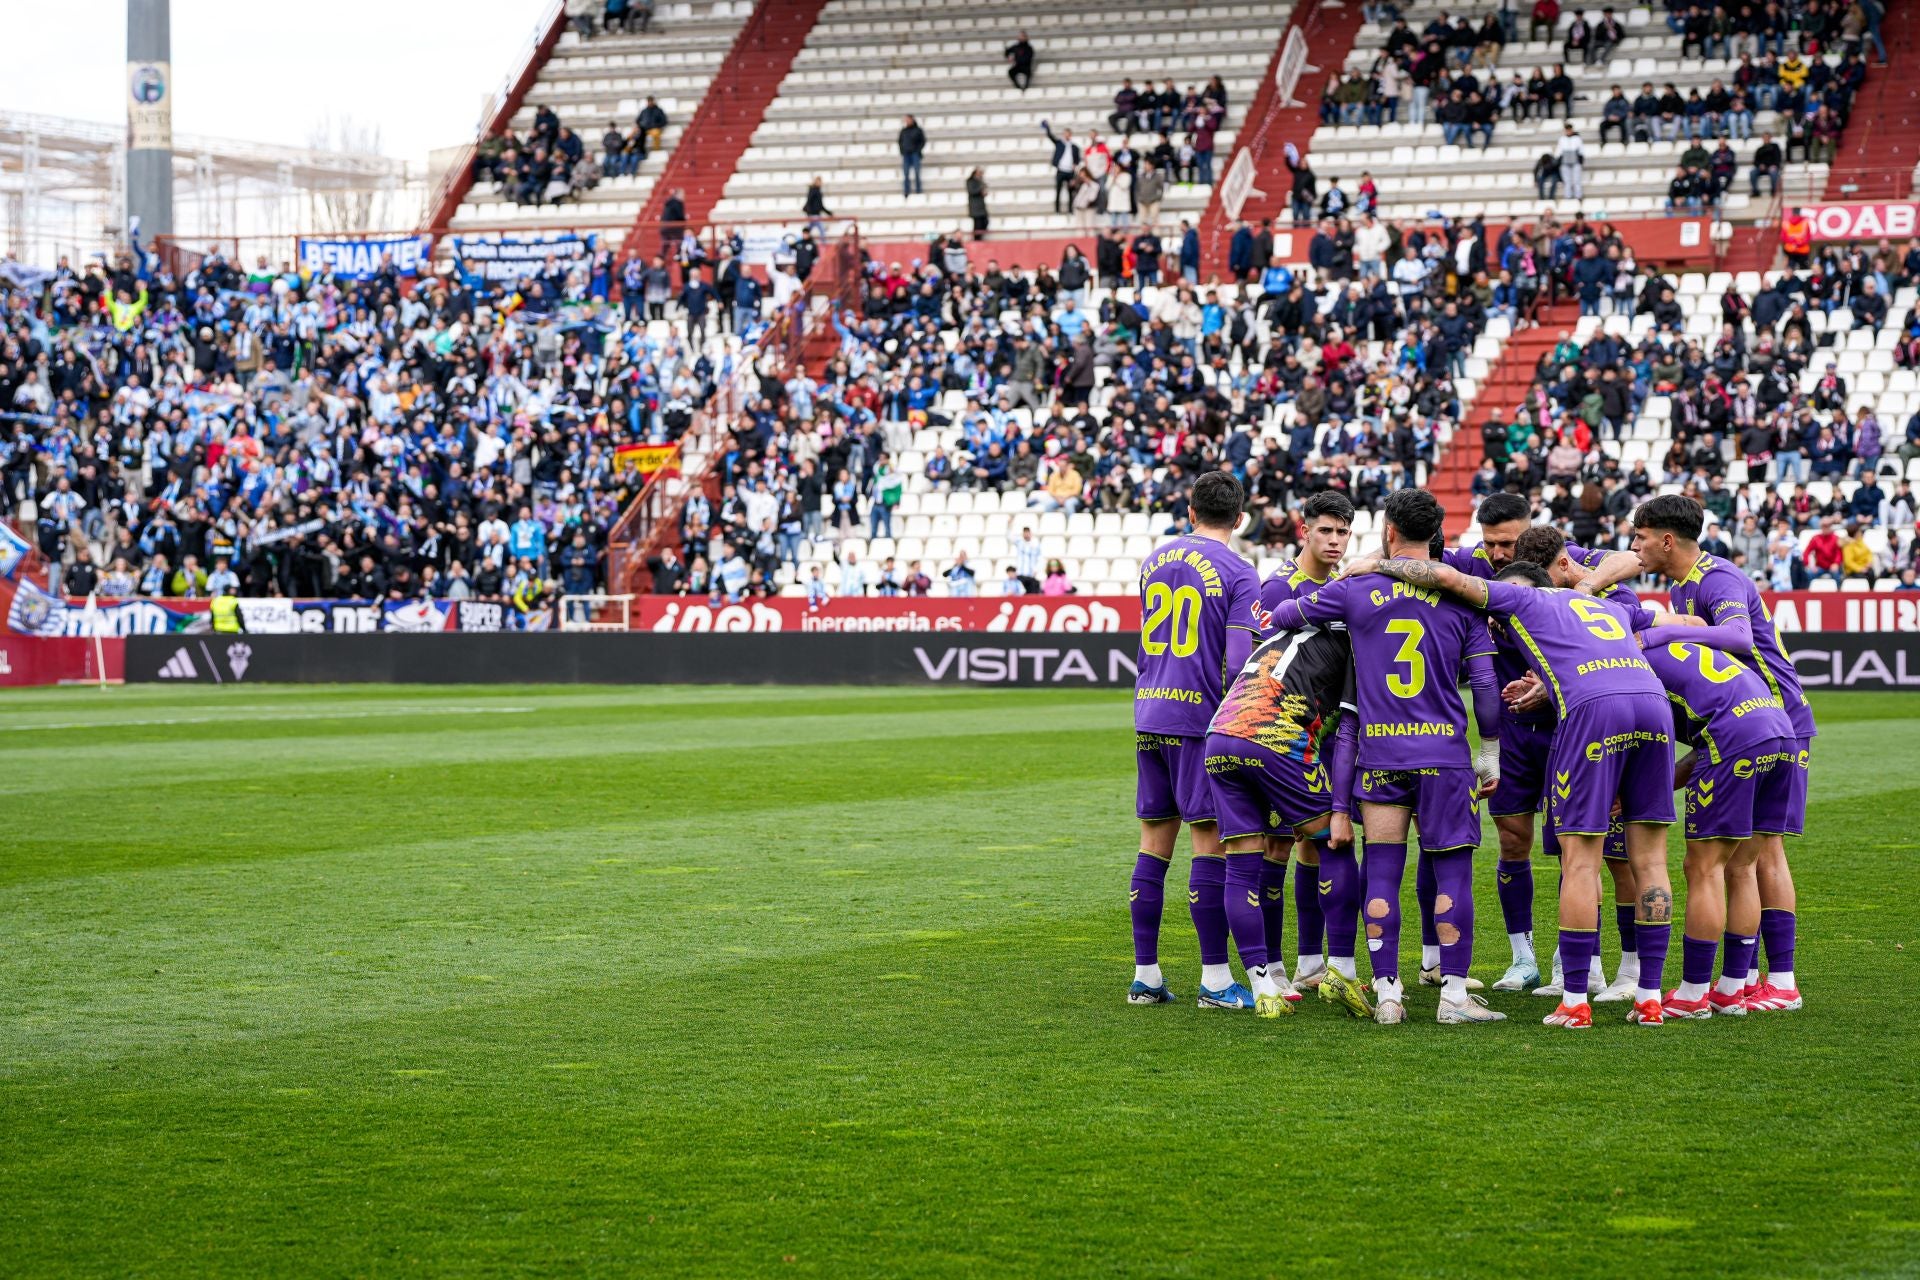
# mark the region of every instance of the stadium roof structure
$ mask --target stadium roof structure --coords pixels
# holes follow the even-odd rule
[[[285,238],[306,231],[356,231],[414,224],[425,198],[424,166],[375,153],[291,147],[220,137],[174,135],[175,238],[212,237],[230,241],[277,239],[279,255],[290,250]],[[121,246],[125,239],[125,129],[120,125],[16,111],[0,111],[0,248],[23,260],[49,263],[60,253],[89,253]]]

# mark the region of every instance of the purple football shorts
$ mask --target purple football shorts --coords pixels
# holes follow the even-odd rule
[[[1215,802],[1204,765],[1205,738],[1136,732],[1137,790],[1137,817],[1144,821],[1179,819],[1190,824],[1215,821]]]
[[[1801,836],[1804,830],[1808,791],[1811,739],[1785,739],[1787,749],[1792,750],[1792,758],[1775,765],[1775,786],[1764,785],[1754,807],[1754,829],[1756,833]]]
[[[1477,777],[1471,768],[1431,768],[1399,771],[1360,771],[1353,797],[1355,802],[1388,805],[1410,810],[1418,831],[1419,849],[1428,852],[1477,847],[1482,839]]]
[[[1205,769],[1213,791],[1221,840],[1264,834],[1291,834],[1296,826],[1330,812],[1333,798],[1325,766],[1317,761],[1310,766],[1243,738],[1213,733],[1206,740]]]
[[[1613,805],[1617,798],[1622,823],[1670,823],[1674,822],[1672,715],[1665,698],[1650,693],[1597,698],[1572,708],[1556,730],[1550,764],[1549,811],[1562,838],[1571,835],[1605,836],[1614,822]]]
[[[1788,779],[1795,766],[1800,740],[1782,737],[1756,746],[1750,751],[1724,757],[1717,765],[1697,756],[1685,796],[1685,832],[1687,840],[1745,840],[1755,833],[1762,795],[1770,797],[1769,812],[1783,816],[1789,800]]]
[[[1487,811],[1494,817],[1535,813],[1540,810],[1545,791],[1548,765],[1554,730],[1549,726],[1527,724],[1506,718],[1501,725],[1501,772],[1497,788],[1487,801]]]

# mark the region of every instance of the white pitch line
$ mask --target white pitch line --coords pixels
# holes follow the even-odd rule
[[[0,732],[29,732],[70,729],[113,729],[126,727],[168,726],[226,722],[305,721],[388,717],[437,713],[450,715],[521,714],[532,713],[538,709],[532,707],[434,708],[402,709],[261,716],[216,716],[159,718],[127,720],[63,722],[0,726]]]

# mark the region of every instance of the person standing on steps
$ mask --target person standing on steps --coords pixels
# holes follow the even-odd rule
[[[975,167],[966,180],[966,188],[969,214],[973,225],[973,239],[978,242],[986,237],[989,224],[989,214],[986,200],[989,188],[981,168]]]
[[[1054,197],[1054,212],[1071,211],[1074,204],[1072,185],[1080,166],[1083,154],[1081,147],[1074,141],[1072,129],[1065,129],[1057,138],[1052,132],[1048,121],[1042,120],[1043,133],[1054,149],[1052,163],[1056,178]],[[1062,209],[1063,200],[1069,207],[1068,211]]]
[[[898,136],[897,141],[900,154],[903,178],[903,195],[908,196],[924,193],[921,175],[922,171],[922,159],[926,143],[926,135],[913,116],[907,115]]]
[[[1035,53],[1033,47],[1029,41],[1026,32],[1020,30],[1015,41],[1004,49],[1004,55],[1008,64],[1008,73],[1011,84],[1024,93],[1031,84]]]

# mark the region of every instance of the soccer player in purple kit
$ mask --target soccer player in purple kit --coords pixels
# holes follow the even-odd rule
[[[1597,941],[1599,865],[1616,800],[1639,893],[1636,920],[1641,970],[1631,1021],[1658,1025],[1663,997],[1659,984],[1671,931],[1672,894],[1666,866],[1666,828],[1674,821],[1672,725],[1664,688],[1640,652],[1640,645],[1684,639],[1694,628],[1650,627],[1653,613],[1551,586],[1547,572],[1535,564],[1510,564],[1491,583],[1427,561],[1387,560],[1376,571],[1416,588],[1444,592],[1505,620],[1528,654],[1531,667],[1547,687],[1560,718],[1549,761],[1550,813],[1559,833],[1564,867],[1559,919],[1567,989],[1546,1025],[1583,1029],[1592,1025],[1588,993],[1590,958]]]
[[[1496,885],[1512,953],[1511,965],[1494,984],[1495,990],[1524,990],[1537,983],[1536,994],[1558,996],[1561,989],[1556,950],[1554,981],[1541,985],[1532,943],[1534,883],[1532,860],[1535,814],[1545,790],[1544,769],[1552,718],[1551,711],[1515,711],[1509,706],[1503,725],[1503,743],[1511,729],[1513,749],[1503,751],[1503,761],[1514,777],[1503,773],[1501,787],[1488,801],[1499,840]],[[1500,493],[1485,497],[1474,512],[1482,540],[1478,547],[1448,550],[1439,559],[1465,575],[1490,579],[1514,560],[1521,540],[1533,528],[1531,503],[1516,494]],[[1639,574],[1642,566],[1631,552],[1606,553],[1566,547],[1570,562],[1594,571],[1609,570],[1616,582]],[[1525,665],[1509,646],[1494,659],[1504,689]],[[1590,990],[1607,986],[1597,950],[1591,967]],[[1542,840],[1553,840],[1548,827]]]
[[[1295,842],[1292,830],[1268,833],[1260,887],[1270,957],[1279,961],[1284,933],[1284,907],[1289,856],[1294,863],[1293,888],[1298,954],[1292,986],[1298,989],[1318,988],[1325,970],[1324,932],[1325,922],[1320,899],[1318,846],[1312,841]],[[1328,583],[1347,551],[1355,510],[1346,496],[1330,489],[1310,496],[1299,509],[1303,537],[1297,559],[1284,561],[1262,586],[1260,597],[1263,609],[1269,612],[1280,603]]]
[[[1417,824],[1422,850],[1435,857],[1435,922],[1443,976],[1437,1021],[1448,1025],[1504,1020],[1466,987],[1473,935],[1471,856],[1480,839],[1479,796],[1492,790],[1499,770],[1499,703],[1486,628],[1477,616],[1432,590],[1349,576],[1274,608],[1271,623],[1278,630],[1344,622],[1352,645],[1360,736],[1357,752],[1358,790],[1365,844],[1365,927],[1374,973],[1373,1018],[1388,1025],[1405,1019],[1404,991],[1399,974],[1400,897],[1409,823]],[[1405,488],[1390,495],[1384,507],[1386,554],[1420,559],[1388,562],[1442,568],[1426,559],[1445,514],[1431,493]],[[1329,966],[1320,994],[1358,1014],[1365,1002],[1338,964],[1330,941]],[[1470,751],[1457,673],[1468,670],[1483,744],[1477,761]],[[1341,904],[1326,901],[1329,922]]]
[[[1515,966],[1494,985],[1498,990],[1525,990],[1528,968],[1534,983],[1540,978],[1531,949],[1532,878],[1530,861],[1534,814],[1542,808],[1546,794],[1546,764],[1556,723],[1551,703],[1509,628],[1490,618],[1498,646],[1495,658],[1509,717],[1503,731],[1504,753],[1501,786],[1489,804],[1502,835],[1501,896],[1515,950]],[[1632,1000],[1637,989],[1638,965],[1635,907],[1637,892],[1626,856],[1623,824],[1614,823],[1603,848],[1603,861],[1614,885],[1615,917],[1623,955],[1613,983],[1607,985],[1597,949],[1588,988],[1592,1003]],[[1549,525],[1525,529],[1511,545],[1511,560],[1540,565],[1555,588],[1576,589],[1613,554],[1637,568],[1638,560],[1630,552],[1606,553],[1568,546],[1563,536]],[[1555,947],[1551,981],[1533,988],[1533,994],[1558,998],[1563,992],[1562,956]],[[1637,610],[1640,601],[1630,588],[1614,584],[1593,593]],[[1542,851],[1557,861],[1560,846],[1550,823],[1544,823]],[[1524,872],[1525,900],[1514,902],[1510,882],[1521,880]],[[1505,859],[1510,835],[1519,851],[1518,859]],[[1515,700],[1516,687],[1531,691],[1532,701]],[[1530,931],[1521,938],[1512,938],[1516,926]],[[1669,615],[1658,614],[1655,621],[1673,621]],[[1522,969],[1522,944],[1528,963]]]
[[[1641,504],[1634,513],[1634,549],[1647,569],[1669,578],[1671,609],[1707,620],[1706,635],[1688,638],[1737,655],[1759,675],[1782,704],[1796,740],[1794,761],[1786,773],[1787,802],[1754,833],[1759,847],[1751,871],[1736,865],[1729,868],[1728,899],[1731,904],[1756,893],[1760,903],[1759,934],[1766,948],[1769,972],[1763,983],[1754,962],[1755,946],[1749,938],[1727,935],[1722,987],[1738,984],[1747,1009],[1758,1011],[1798,1010],[1804,1005],[1793,970],[1796,938],[1795,891],[1785,852],[1784,837],[1803,834],[1810,750],[1818,729],[1794,667],[1781,644],[1771,615],[1753,582],[1739,568],[1699,550],[1698,540],[1705,520],[1701,506],[1678,494],[1654,497]]]
[[[1790,718],[1763,678],[1737,657],[1696,643],[1677,642],[1645,648],[1645,657],[1668,691],[1678,736],[1696,747],[1676,768],[1675,787],[1686,792],[1686,901],[1681,984],[1665,998],[1664,1017],[1685,1019],[1746,1014],[1742,990],[1711,990],[1715,957],[1724,931],[1729,940],[1758,925],[1759,897],[1736,904],[1728,902],[1729,869],[1740,863],[1750,867],[1760,851],[1754,832],[1776,824],[1793,802],[1793,775],[1799,748]]]
[[[1352,793],[1353,677],[1349,643],[1343,629],[1310,627],[1280,632],[1261,643],[1222,699],[1207,736],[1206,766],[1216,802],[1220,839],[1227,861],[1227,905],[1232,931],[1251,980],[1257,983],[1278,968],[1279,937],[1266,935],[1260,878],[1270,831],[1277,826],[1304,848],[1324,848],[1331,873],[1338,851],[1351,844],[1352,830],[1342,805],[1336,815],[1335,795]],[[1272,994],[1256,994],[1256,1013],[1269,1017],[1291,1012],[1290,998],[1297,998],[1282,976]],[[1329,920],[1328,930],[1350,964],[1357,919],[1351,914]],[[1322,751],[1331,737],[1340,744],[1330,770]]]
[[[1135,1005],[1173,1002],[1157,960],[1165,877],[1182,821],[1189,826],[1193,852],[1188,894],[1190,911],[1200,942],[1202,970],[1198,1000],[1201,1007],[1254,1008],[1260,992],[1233,981],[1229,961],[1224,858],[1218,838],[1214,799],[1205,768],[1205,737],[1229,678],[1243,667],[1263,626],[1257,571],[1227,545],[1243,511],[1244,492],[1233,475],[1216,471],[1198,477],[1188,497],[1194,532],[1165,542],[1143,563],[1141,578],[1142,625],[1135,694],[1137,808],[1142,837],[1129,892],[1137,969],[1127,997]]]

